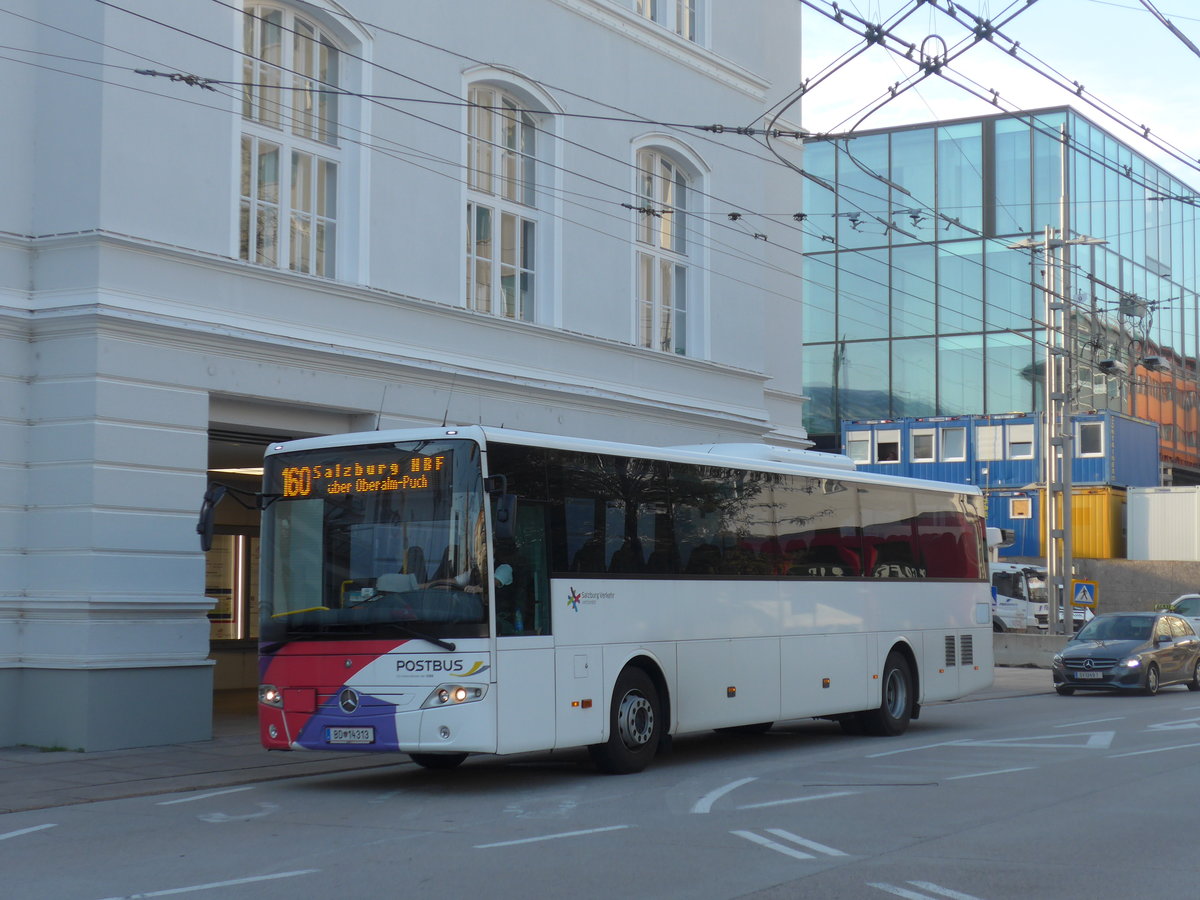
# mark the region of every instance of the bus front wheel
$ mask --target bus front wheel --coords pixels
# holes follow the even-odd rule
[[[641,668],[629,667],[621,672],[614,689],[610,711],[609,737],[606,742],[588,746],[589,754],[599,770],[608,774],[631,774],[643,770],[655,755],[661,738],[663,726],[658,692],[651,678]]]
[[[894,651],[886,658],[882,682],[882,696],[880,705],[877,709],[861,714],[863,726],[867,734],[879,736],[896,736],[902,734],[907,728],[911,717],[913,705],[913,682],[909,664],[902,654]]]

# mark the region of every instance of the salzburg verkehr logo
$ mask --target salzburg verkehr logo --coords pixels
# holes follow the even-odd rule
[[[578,612],[580,603],[582,598],[581,594],[575,591],[573,587],[570,587],[567,605],[574,610],[573,611]]]

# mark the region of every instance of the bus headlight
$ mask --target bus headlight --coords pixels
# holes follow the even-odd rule
[[[487,689],[485,685],[442,684],[435,688],[421,705],[422,709],[457,705],[481,700],[485,695]]]
[[[258,697],[261,704],[277,708],[282,708],[283,702],[282,691],[274,685],[266,684],[261,684],[258,690]]]

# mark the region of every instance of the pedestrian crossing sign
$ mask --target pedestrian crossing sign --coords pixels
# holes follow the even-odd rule
[[[1079,607],[1095,608],[1097,603],[1098,587],[1096,582],[1088,581],[1072,580],[1072,606]]]

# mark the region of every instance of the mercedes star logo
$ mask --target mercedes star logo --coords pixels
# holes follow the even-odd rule
[[[1092,659],[1089,658],[1084,660],[1083,665],[1084,669],[1094,669],[1094,663]]]
[[[339,693],[338,701],[340,708],[346,713],[352,713],[359,707],[360,703],[359,696],[355,690],[349,688],[345,688]]]

